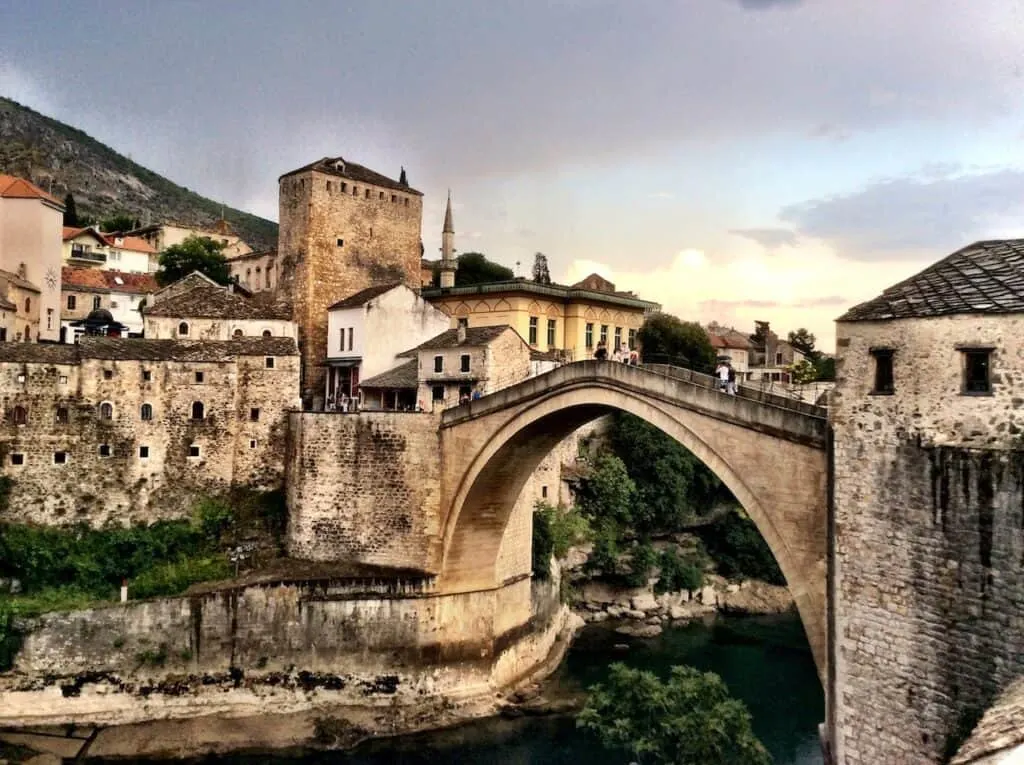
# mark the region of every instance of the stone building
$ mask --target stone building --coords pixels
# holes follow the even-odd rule
[[[287,411],[297,405],[299,359],[293,338],[253,338],[225,341],[188,341],[83,337],[78,344],[0,344],[0,397],[3,414],[0,436],[1,472],[13,481],[4,520],[53,524],[83,521],[98,525],[110,520],[123,522],[187,516],[196,498],[236,485],[268,489],[281,487]]]
[[[224,340],[248,337],[281,337],[296,338],[297,330],[288,309],[274,303],[258,301],[240,294],[235,285],[220,285],[199,272],[194,273],[156,292],[148,298],[143,312],[145,320],[145,337],[153,339],[181,339]]]
[[[397,356],[411,345],[423,342],[445,331],[449,324],[449,318],[403,283],[392,283],[364,289],[332,305],[328,312],[328,345],[326,358],[327,376],[324,395],[329,409],[341,401],[360,397],[360,380],[370,378],[392,369],[402,361]],[[369,403],[375,408],[402,408],[394,401],[390,407],[377,396],[371,396]],[[412,388],[416,387],[414,376]]]
[[[327,328],[325,319],[329,306],[367,287],[400,281],[415,289],[421,284],[421,250],[422,194],[405,183],[404,171],[398,181],[339,157],[325,158],[281,176],[279,180],[280,227],[278,249],[279,289],[293,304],[303,356],[303,392],[310,398],[324,387],[325,368],[319,365],[327,353]]]
[[[272,291],[277,289],[279,278],[277,267],[277,250],[254,252],[229,256],[228,261],[231,277],[251,293]]]
[[[41,292],[37,286],[25,278],[26,267],[19,267],[19,273],[14,273],[0,270],[0,295],[3,299],[3,323],[0,327],[0,341],[30,341],[39,338],[39,308]]]
[[[864,765],[887,762],[945,762],[970,731],[978,717],[1024,669],[1024,528],[1021,521],[1024,487],[1024,240],[976,242],[844,314],[837,323],[837,377],[830,414],[834,431],[834,574],[831,579],[833,676],[830,681],[832,743],[837,764]]]
[[[29,323],[39,331],[30,330],[31,338],[57,342],[59,337],[60,299],[60,273],[62,262],[63,205],[56,199],[28,181],[10,175],[0,175],[0,269],[32,285],[39,295],[29,303],[35,318]]]
[[[65,266],[62,270],[61,282],[62,286],[61,342],[72,342],[85,331],[80,328],[71,326],[84,320],[93,310],[108,310],[113,320],[125,326],[129,334],[141,337],[144,329],[143,317],[140,310],[146,297],[158,289],[154,276],[148,273],[129,273],[111,270]]]

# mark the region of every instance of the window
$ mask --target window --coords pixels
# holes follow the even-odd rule
[[[153,418],[153,409],[152,405],[148,403],[144,403],[140,409],[140,419],[144,421],[151,421]]]
[[[445,390],[444,386],[437,385],[432,387],[432,400],[436,402],[444,400],[445,396]]]
[[[189,336],[189,326],[187,322],[181,322],[178,327],[178,336]]]
[[[553,319],[547,319],[547,345],[549,349],[556,345],[556,338],[557,320]]]
[[[191,420],[204,420],[205,408],[202,402],[197,401],[192,403],[191,412]]]
[[[98,451],[101,458],[107,458],[111,456],[111,448],[109,444],[101,444]]]
[[[198,445],[193,444],[188,447],[188,456],[191,458],[197,458],[201,456],[201,451]]]
[[[537,345],[538,341],[538,317],[531,316],[529,319],[529,339],[528,341],[530,345]]]
[[[25,329],[24,339],[26,342],[30,341],[31,337],[30,329],[27,326]]]
[[[358,194],[358,186],[354,185],[353,184],[352,192],[353,196],[357,196]]]
[[[47,330],[52,329],[52,321],[53,309],[47,308]]]
[[[16,378],[17,383],[25,383],[26,379],[26,375],[23,373],[19,373]]]
[[[272,336],[271,330],[267,329],[262,332],[262,337],[267,338]]]
[[[469,321],[468,317],[459,317],[457,320],[457,324],[458,328],[465,329],[469,328]]]
[[[13,408],[11,414],[11,420],[16,425],[26,425],[28,417],[26,408],[19,405]]]
[[[7,342],[7,327],[0,327],[0,342]]]
[[[343,182],[341,182],[340,186],[340,190],[345,193],[347,193],[348,189],[347,187],[347,183]]]
[[[780,367],[783,363],[783,356],[782,352],[776,352],[775,359],[775,365]]]
[[[12,453],[10,456],[10,464],[13,466],[19,466],[24,464],[24,454],[20,453]]]
[[[466,373],[470,371],[470,358],[471,358],[469,354],[464,354],[460,356],[460,372]]]
[[[112,300],[110,305],[112,309],[116,309],[119,307],[119,303],[116,301]]]
[[[339,332],[339,350],[344,353],[345,350],[345,329],[340,327]]]
[[[25,309],[24,307],[25,313],[30,313],[31,311],[31,298],[26,298],[25,301]]]
[[[243,331],[240,329],[235,329],[233,332],[233,337],[235,338],[239,338],[243,337]]]
[[[265,272],[265,285],[267,288],[271,288],[271,274],[272,266],[269,264]]]
[[[94,296],[92,302],[93,310],[99,310],[101,306],[101,300],[100,296]]]
[[[149,446],[139,446],[139,459],[149,459]]]
[[[353,350],[353,328],[349,327],[347,333],[348,331],[348,350],[351,351]]]
[[[439,373],[443,372],[443,356],[438,355],[434,357],[434,372]]]
[[[204,382],[205,376],[203,371],[195,371],[194,376],[195,383],[200,384]]]
[[[637,333],[636,329],[629,329],[628,334],[628,346],[630,350],[636,350],[636,339]]]
[[[151,381],[152,377],[150,370],[142,370],[142,379],[145,383]]]
[[[608,325],[601,325],[600,332],[600,343],[607,345],[608,339]]]
[[[253,439],[252,438],[249,442],[249,448],[252,449],[256,449],[257,447],[257,440]]]
[[[987,394],[992,392],[990,372],[990,360],[992,349],[975,348],[975,349],[963,349],[963,368],[964,372],[963,393],[970,394]]]
[[[379,200],[383,201],[385,198],[385,193],[383,192],[379,192]]]
[[[397,201],[397,195],[392,194],[391,197],[391,201],[392,203],[396,203]]]
[[[326,189],[327,193],[331,193],[331,187],[332,185],[330,181],[326,181]]]
[[[103,379],[106,380],[111,380],[113,377],[113,370],[106,369],[104,370],[103,371]]]
[[[249,420],[254,422],[259,421],[260,415],[260,410],[258,407],[250,408]]]
[[[265,368],[270,369],[275,369],[275,357],[265,357]]]
[[[75,295],[67,295],[66,306],[68,310],[76,310],[77,299]]]
[[[541,488],[541,494],[542,498],[546,499],[548,496],[548,488],[545,484]]]
[[[62,384],[66,384],[68,383],[68,379],[66,375],[61,375],[59,378],[59,383]]]
[[[409,198],[405,197],[407,198],[404,198],[404,205],[408,207],[410,202],[409,203]]]
[[[111,403],[107,402],[102,402],[100,405],[98,410],[100,419],[107,420],[112,420],[113,414],[113,408]]]
[[[62,465],[67,463],[67,452],[63,451],[56,451],[53,456],[53,460],[54,464],[58,465]]]
[[[614,348],[621,350],[622,346],[622,332],[621,327],[615,327],[614,332]]]
[[[459,400],[460,404],[466,401],[470,400],[472,391],[471,386],[467,385],[464,385],[459,387]]]
[[[57,424],[67,424],[69,421],[69,411],[67,407],[61,406],[56,409],[55,420]]]
[[[880,349],[872,349],[870,352],[874,359],[875,368],[874,371],[874,385],[872,393],[879,394],[890,394],[894,392],[893,350],[882,348]]]
[[[370,199],[371,192],[372,191],[368,188],[364,190],[364,198],[366,199]]]
[[[587,323],[585,326],[585,345],[587,349],[592,348],[594,344],[593,340],[594,324],[592,323]]]

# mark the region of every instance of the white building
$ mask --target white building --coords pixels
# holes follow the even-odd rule
[[[342,401],[359,397],[359,381],[379,375],[401,364],[398,354],[444,332],[450,325],[451,318],[403,284],[389,284],[365,289],[334,304],[328,310],[328,343],[326,363],[328,370],[324,395],[328,408],[338,407]]]
[[[124,332],[131,336],[141,336],[144,328],[143,317],[140,310],[146,297],[158,288],[152,273],[130,273],[98,268],[80,268],[65,266],[62,270],[62,285],[63,303],[61,315],[62,338],[63,342],[73,342],[86,331],[81,323],[92,311],[107,310],[114,321],[125,326]]]
[[[113,270],[128,273],[149,273],[157,270],[156,250],[143,238],[116,234],[107,235],[92,227],[75,228],[71,227],[63,227],[63,258],[69,265],[90,267]]]

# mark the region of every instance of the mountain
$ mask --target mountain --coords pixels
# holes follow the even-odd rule
[[[0,97],[0,173],[25,177],[62,200],[69,190],[74,197],[78,214],[103,218],[124,213],[145,222],[175,221],[204,227],[212,224],[223,216],[240,236],[255,250],[273,249],[277,244],[278,225],[272,221],[228,207],[189,190],[139,165],[77,129],[54,119],[45,116],[6,98]]]

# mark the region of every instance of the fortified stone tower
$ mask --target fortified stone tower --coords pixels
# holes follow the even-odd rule
[[[454,231],[451,206],[451,196],[449,190],[442,234],[442,255],[440,269],[440,288],[450,288],[454,286],[455,274],[457,263],[454,256]]]
[[[299,343],[303,359],[302,392],[322,395],[327,337],[327,309],[334,303],[362,289],[381,284],[402,282],[417,290],[420,285],[421,254],[422,193],[408,186],[403,169],[398,182],[358,164],[339,158],[325,158],[279,177],[279,231],[280,295],[291,302],[299,331]]]

